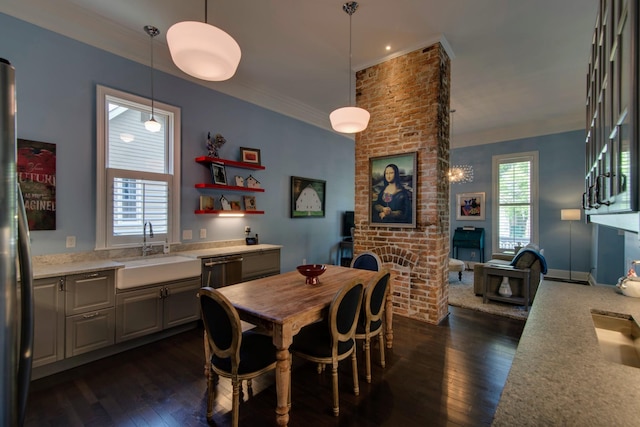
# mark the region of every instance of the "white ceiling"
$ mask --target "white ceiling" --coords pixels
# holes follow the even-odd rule
[[[352,67],[357,70],[442,40],[452,56],[451,108],[456,110],[453,117],[452,146],[458,147],[585,128],[585,75],[599,0],[362,0],[353,18]],[[204,21],[205,0],[1,0],[0,11],[37,25],[144,64],[149,64],[149,39],[142,27],[154,24],[162,33],[155,41],[154,60],[155,68],[330,130],[328,115],[332,110],[349,103],[349,17],[342,9],[343,0],[213,0],[208,4],[208,22],[228,32],[242,47],[242,59],[235,76],[226,82],[201,82],[184,75],[171,61],[164,35],[171,24],[184,20]],[[162,100],[162,87],[156,87],[156,97]]]

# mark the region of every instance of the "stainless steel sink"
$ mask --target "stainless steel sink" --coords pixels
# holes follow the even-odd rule
[[[604,357],[611,362],[633,367],[640,368],[640,328],[632,316],[626,314],[612,313],[605,313],[592,310],[592,317],[599,344]]]

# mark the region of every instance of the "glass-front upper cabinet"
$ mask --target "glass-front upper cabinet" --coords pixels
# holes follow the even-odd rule
[[[631,40],[637,40],[638,16],[637,2],[626,0],[601,0],[593,37],[587,75],[586,106],[586,154],[585,191],[583,195],[583,206],[588,215],[638,211],[638,190],[637,186],[638,150],[638,46]]]

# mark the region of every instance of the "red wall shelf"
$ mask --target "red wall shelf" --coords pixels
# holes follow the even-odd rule
[[[212,157],[206,156],[195,157],[196,162],[206,165],[213,163],[218,163],[233,167],[248,169],[257,170],[264,170],[265,168],[264,166],[250,163],[242,162],[235,161]]]
[[[195,214],[264,214],[264,211],[254,210],[256,211],[251,211],[229,210],[195,210]]]
[[[195,188],[213,189],[217,189],[233,191],[257,192],[263,192],[266,191],[262,188],[253,188],[236,186],[217,184],[200,183],[196,183]]]

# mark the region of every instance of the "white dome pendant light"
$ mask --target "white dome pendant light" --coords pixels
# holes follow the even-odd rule
[[[207,23],[207,10],[208,0],[205,0],[205,22],[187,21],[177,23],[170,27],[167,33],[167,42],[172,59],[176,66],[185,73],[202,80],[213,81],[222,81],[227,80],[235,74],[241,58],[241,51],[237,42],[228,34],[222,30]]]
[[[338,132],[345,133],[356,133],[364,130],[367,126],[370,118],[370,113],[366,110],[358,107],[350,106],[335,109],[330,115],[330,121],[333,129]],[[352,16],[358,8],[358,3],[354,1],[343,4],[342,8],[349,16],[349,70],[349,105],[352,105],[351,74],[351,62],[352,56],[351,49],[352,27],[351,22]]]
[[[151,132],[158,132],[161,128],[161,124],[155,120],[154,111],[154,98],[153,63],[153,39],[159,34],[159,30],[153,26],[145,26],[144,29],[150,37],[151,43],[151,104],[151,118],[144,123],[146,129]]]

